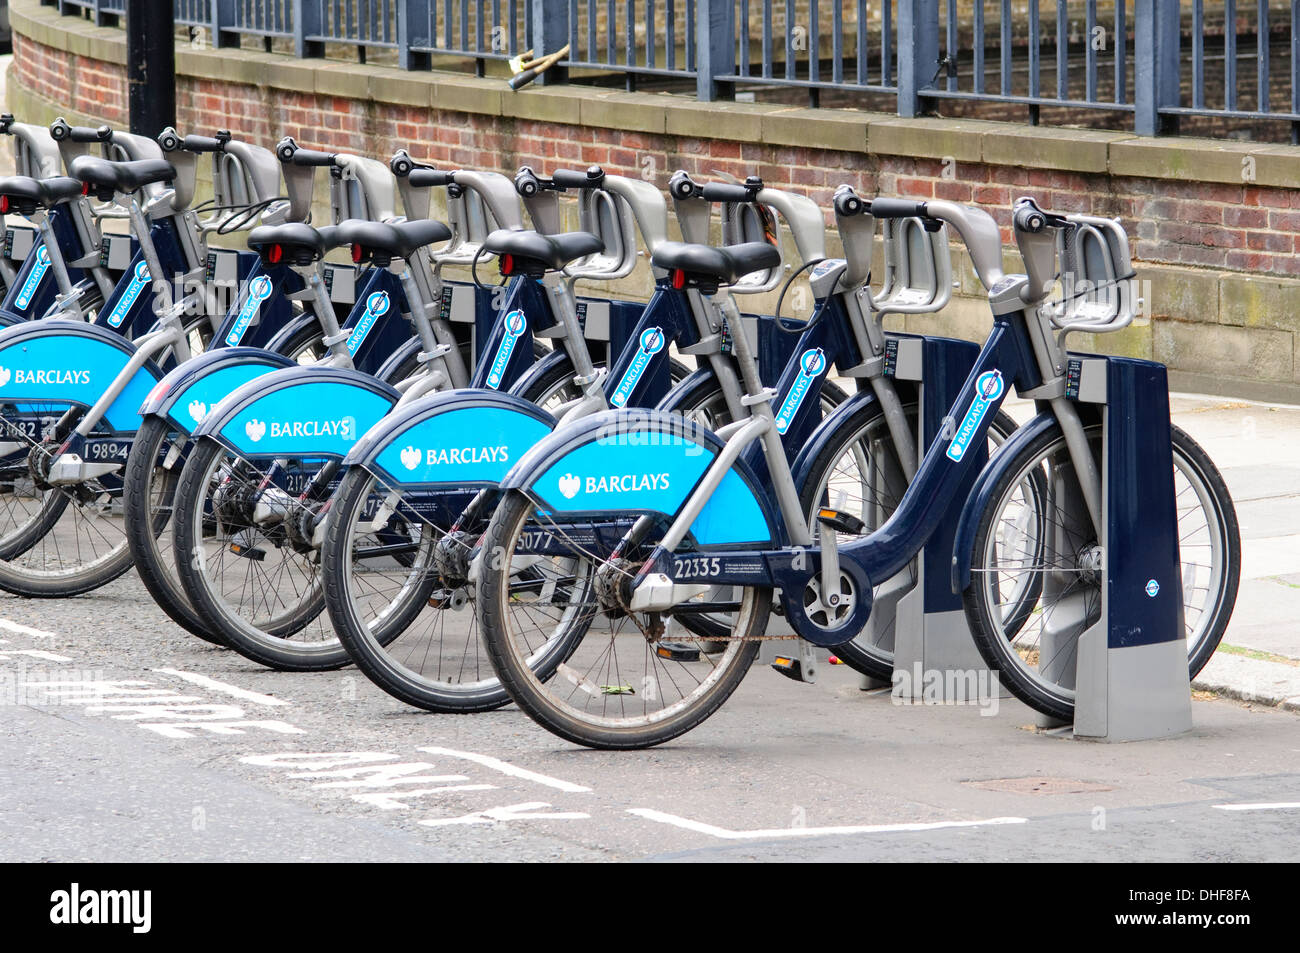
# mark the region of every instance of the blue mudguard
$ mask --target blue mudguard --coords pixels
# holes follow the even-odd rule
[[[827,415],[813,431],[806,442],[796,453],[791,469],[796,487],[802,487],[810,475],[810,470],[814,461],[826,445],[838,436],[842,439],[845,423],[862,405],[876,403],[876,397],[872,391],[860,391],[853,394]],[[905,393],[900,395],[905,402],[910,398]]]
[[[244,347],[227,347],[209,351],[182,364],[171,371],[154,387],[140,410],[140,416],[162,416],[182,431],[189,432],[200,423],[213,408],[234,391],[250,381],[275,370],[297,366],[289,358],[266,350]]]
[[[527,393],[532,386],[552,371],[556,365],[571,362],[567,353],[560,347],[541,356],[533,365],[523,372],[509,389],[510,393],[520,395]]]
[[[92,407],[122,372],[134,353],[134,347],[118,334],[105,328],[76,321],[49,319],[38,322],[21,322],[0,331],[0,402],[26,404],[48,403]],[[157,365],[148,360],[132,377],[105,415],[105,425],[115,433],[135,432],[140,424],[139,408],[163,374]]]
[[[539,442],[507,474],[500,486],[525,491],[555,517],[612,517],[657,512],[671,517],[679,512],[724,445],[717,436],[675,414],[659,411],[607,411],[572,423]],[[750,467],[738,461],[727,473],[689,530],[699,547],[724,547],[768,543],[781,538],[777,516]]]
[[[1005,469],[1010,465],[1023,445],[1056,425],[1055,416],[1048,414],[1041,414],[1017,428],[1011,437],[990,459],[978,476],[962,510],[954,542],[951,583],[953,593],[963,592],[970,584],[972,549],[981,514],[990,503],[994,487]]]
[[[231,451],[249,458],[270,458],[288,456],[344,458],[359,438],[393,408],[400,396],[394,388],[358,371],[324,367],[292,367],[262,375],[239,388],[218,404],[193,431],[196,438],[210,436]]]
[[[438,393],[415,401],[383,419],[363,436],[345,458],[345,465],[360,465],[397,485],[480,487],[497,485],[516,461],[552,431],[556,423],[552,415],[532,404],[510,395],[468,389]]]

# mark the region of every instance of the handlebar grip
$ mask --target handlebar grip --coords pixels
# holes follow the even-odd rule
[[[181,142],[181,148],[187,151],[199,153],[223,152],[228,138],[186,135]]]
[[[710,202],[754,202],[757,193],[742,185],[727,183],[707,183],[702,186],[700,191],[701,197]]]
[[[552,173],[551,179],[555,186],[567,189],[571,188],[578,189],[598,188],[602,186],[605,178],[605,172],[598,166],[594,165],[585,170],[557,170]]]
[[[870,202],[870,212],[875,218],[888,219],[917,217],[928,218],[927,203],[908,199],[884,197],[877,197]]]
[[[0,115],[0,133],[7,134],[15,120],[14,114],[5,113]]]
[[[411,176],[406,180],[419,189],[431,189],[435,186],[449,186],[456,181],[456,172],[444,172],[440,169],[411,169]]]
[[[287,161],[294,165],[318,167],[333,166],[335,159],[335,154],[303,149],[296,149],[289,155]],[[281,153],[281,161],[286,161],[286,157]]]
[[[408,181],[413,187],[439,187],[454,184],[454,172],[425,168],[413,168],[409,174]]]
[[[1047,224],[1047,216],[1040,210],[1028,205],[1017,207],[1013,214],[1013,223],[1016,230],[1031,234],[1041,233]]]

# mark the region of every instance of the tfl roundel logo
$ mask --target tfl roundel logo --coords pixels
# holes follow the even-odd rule
[[[376,316],[380,316],[386,313],[389,308],[389,297],[386,292],[380,291],[371,294],[367,299],[367,311]]]
[[[808,377],[816,377],[825,368],[825,357],[822,349],[817,348],[806,351],[801,358],[801,365],[804,372]]]
[[[526,326],[523,312],[519,310],[513,310],[506,315],[505,324],[506,329],[511,335],[516,336],[522,334]]]
[[[664,335],[662,330],[658,327],[647,328],[641,335],[639,343],[644,352],[648,354],[653,354],[659,352],[664,347]]]

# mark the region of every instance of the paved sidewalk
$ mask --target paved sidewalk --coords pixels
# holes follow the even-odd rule
[[[1232,494],[1240,523],[1243,548],[1240,589],[1234,613],[1220,650],[1198,679],[1197,685],[1247,700],[1300,708],[1300,407],[1180,394],[1173,401],[1174,420],[1200,442],[1222,472]]]

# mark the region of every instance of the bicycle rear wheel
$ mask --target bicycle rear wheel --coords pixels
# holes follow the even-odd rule
[[[252,461],[230,452],[213,440],[204,438],[194,446],[177,487],[174,520],[176,562],[183,589],[197,613],[231,647],[249,659],[272,668],[289,671],[327,670],[347,664],[348,658],[324,616],[324,594],[316,553],[308,541],[319,506],[302,501],[299,494],[326,461],[305,459]]]
[[[980,654],[1018,698],[1042,713],[1064,720],[1073,718],[1078,637],[1100,618],[1102,553],[1080,495],[1073,465],[1060,427],[1053,427],[1022,448],[994,487],[988,507],[981,516],[973,546],[971,583],[964,593],[967,616]],[[1240,568],[1240,540],[1235,510],[1223,479],[1202,449],[1181,429],[1173,427],[1174,482],[1177,511],[1189,675],[1194,678],[1220,643],[1235,604]],[[1024,592],[1027,577],[1042,580],[1029,613],[1007,593]],[[1100,459],[1101,428],[1090,427],[1087,434]]]

